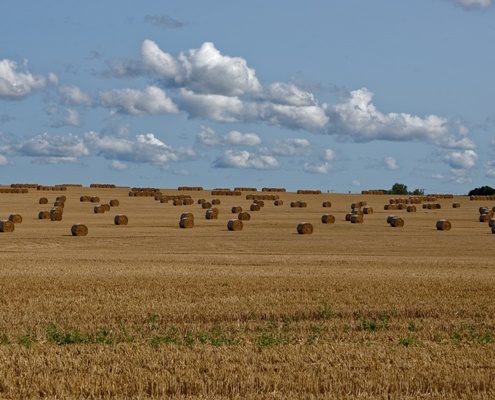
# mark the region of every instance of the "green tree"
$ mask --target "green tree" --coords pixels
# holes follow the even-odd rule
[[[390,194],[397,195],[407,195],[408,193],[407,186],[403,184],[399,183],[395,183],[390,191]]]
[[[487,196],[491,196],[495,194],[495,189],[489,186],[481,186],[483,187],[476,188],[472,190],[468,193],[468,195]]]

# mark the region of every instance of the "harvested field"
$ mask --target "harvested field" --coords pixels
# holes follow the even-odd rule
[[[482,399],[495,397],[495,266],[490,250],[495,236],[487,223],[479,223],[479,204],[464,196],[436,200],[442,208],[417,208],[417,212],[395,211],[406,223],[398,230],[387,224],[386,198],[379,195],[359,195],[375,212],[366,216],[365,224],[351,224],[344,219],[356,195],[297,194],[307,207],[290,208],[296,193],[279,192],[283,205],[266,202],[262,212],[255,212],[235,235],[227,229],[234,205],[249,210],[252,200],[237,196],[222,196],[217,219],[197,218],[192,229],[181,229],[178,223],[182,213],[171,203],[162,203],[149,196],[128,196],[126,188],[67,187],[63,219],[56,223],[39,220],[39,191],[22,194],[0,193],[0,219],[5,220],[14,210],[24,217],[12,233],[0,233],[0,300],[2,315],[0,319],[0,398],[232,398],[263,399],[294,398],[347,398],[374,399],[399,398]],[[102,199],[120,198],[119,210],[133,222],[123,229],[114,223],[115,213],[94,214],[94,204],[78,201],[90,191]],[[210,191],[190,190],[194,202],[186,210],[202,215],[205,211],[196,200],[210,197]],[[330,228],[321,222],[323,200],[331,202],[335,221]],[[82,220],[90,233],[81,240],[71,237],[71,226]],[[299,235],[296,228],[302,220],[314,226],[312,235]],[[451,221],[451,230],[437,231],[438,220]],[[178,189],[159,189],[164,195],[176,193]]]

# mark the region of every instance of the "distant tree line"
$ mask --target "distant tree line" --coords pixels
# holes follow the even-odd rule
[[[471,190],[468,194],[470,196],[474,195],[477,196],[493,196],[495,193],[495,189],[489,186],[483,186]]]
[[[413,191],[409,191],[407,187],[407,185],[400,183],[395,183],[390,190],[382,189],[382,190],[385,194],[396,195],[412,195],[419,196],[424,195],[424,190],[422,189],[414,189]]]

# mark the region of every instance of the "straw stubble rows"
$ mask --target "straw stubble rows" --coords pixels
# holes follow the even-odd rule
[[[0,360],[4,372],[0,377],[0,398],[50,397],[222,397],[234,398],[340,397],[383,398],[391,397],[483,398],[494,396],[495,356],[494,264],[489,249],[494,238],[487,224],[479,223],[478,203],[459,197],[460,209],[450,207],[452,200],[442,202],[443,208],[396,212],[405,222],[401,229],[387,225],[386,196],[279,193],[284,205],[276,206],[269,200],[244,223],[242,231],[230,232],[227,226],[234,205],[249,211],[252,199],[221,197],[218,219],[207,219],[200,203],[179,207],[142,197],[127,197],[124,189],[90,188],[67,188],[63,221],[39,220],[40,203],[36,192],[0,195],[0,220],[16,212],[24,217],[13,233],[1,233],[0,274],[1,281]],[[363,199],[375,210],[358,225],[344,220],[352,202]],[[102,202],[119,198],[119,211],[94,214],[94,204],[79,202],[81,195],[99,196]],[[194,229],[180,229],[179,222],[184,211],[194,214]],[[88,236],[72,237],[70,228],[78,222],[88,227]],[[298,235],[297,226],[302,222],[313,224],[312,235]],[[436,222],[445,218],[452,223],[451,231],[437,231]],[[116,214],[128,215],[128,224],[120,227],[113,222]],[[208,191],[190,192],[192,198],[214,199]],[[321,223],[323,213],[335,215],[334,224]],[[308,207],[290,207],[292,201],[304,201]],[[323,201],[331,201],[331,208],[321,206]]]

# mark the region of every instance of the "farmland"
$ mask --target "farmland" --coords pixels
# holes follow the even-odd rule
[[[289,398],[485,398],[495,397],[495,264],[491,250],[495,238],[487,224],[479,221],[479,206],[493,207],[492,201],[473,201],[465,196],[437,200],[441,208],[423,209],[419,203],[416,212],[383,210],[389,195],[276,193],[284,204],[276,207],[273,200],[265,200],[259,211],[249,211],[252,200],[242,196],[212,196],[211,191],[160,189],[163,194],[191,195],[194,204],[174,206],[171,201],[162,203],[151,196],[129,196],[129,188],[70,187],[65,191],[39,191],[30,188],[28,193],[0,193],[0,220],[14,213],[23,216],[13,232],[0,233],[0,366],[0,398],[241,398],[264,399]],[[363,200],[375,210],[356,225],[345,220],[351,204]],[[39,220],[39,211],[49,210],[58,195],[66,197],[62,221]],[[242,230],[230,231],[227,227],[233,205],[251,213]],[[100,214],[94,211],[95,203],[80,201],[81,196],[98,196],[103,204],[117,198],[120,205]],[[217,219],[206,219],[206,210],[196,201],[219,199]],[[180,215],[186,212],[194,214],[194,228],[180,229]],[[72,236],[71,227],[78,222],[88,227],[87,237]],[[405,226],[393,228],[386,220],[391,213],[403,218]],[[450,231],[438,231],[435,223],[446,218],[453,225]],[[301,222],[312,223],[312,234],[298,234],[297,227]],[[116,214],[128,216],[127,226],[113,223]],[[322,224],[322,214],[333,214],[336,223]],[[290,207],[292,201],[305,202],[307,207]],[[48,197],[48,205],[39,204],[40,197]],[[332,207],[321,207],[326,200]]]

